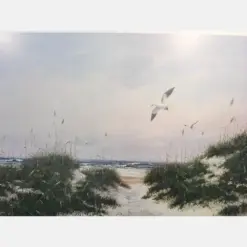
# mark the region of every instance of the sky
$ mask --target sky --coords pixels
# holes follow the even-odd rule
[[[75,144],[73,150],[78,158],[95,158],[99,155],[106,158],[134,160],[145,160],[184,159],[198,154],[210,144],[216,142],[225,130],[230,135],[246,126],[247,114],[244,106],[247,105],[247,75],[246,71],[247,57],[247,37],[227,36],[159,34],[97,34],[83,33],[79,34],[67,33],[0,33],[0,140],[2,154],[20,156],[36,152],[40,148],[49,150],[54,147],[55,133],[63,148],[68,140]],[[167,99],[168,111],[159,112],[156,118],[151,122],[151,104],[160,103],[162,94],[171,87],[175,87],[173,94]],[[184,124],[190,124],[199,121],[194,130],[186,129],[184,136],[180,135]],[[229,124],[231,116],[236,116],[236,123]],[[234,96],[235,101],[232,107],[228,105]],[[201,131],[206,132],[202,137]],[[64,124],[60,123],[64,118]]]

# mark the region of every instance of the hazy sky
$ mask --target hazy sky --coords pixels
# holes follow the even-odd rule
[[[63,142],[77,138],[77,156],[81,158],[95,158],[97,154],[110,158],[129,159],[164,159],[166,152],[173,157],[195,154],[208,144],[217,140],[232,116],[236,116],[238,122],[227,128],[230,133],[246,125],[247,85],[247,38],[234,36],[195,36],[127,34],[10,34],[0,34],[0,110],[1,118],[0,127],[1,144],[4,152],[16,155],[25,155],[24,144],[27,139],[27,152],[34,152],[38,148],[51,147],[54,140],[54,120],[56,123],[59,140]],[[159,113],[153,122],[149,121],[152,109],[148,106],[153,103],[160,103],[162,93],[171,87],[176,87],[168,101],[169,111]],[[187,130],[182,138],[181,131],[184,123],[191,123],[200,120],[194,131]],[[31,148],[30,132],[32,127],[35,137]],[[230,109],[229,104],[233,96],[236,103]],[[58,117],[52,117],[55,109]],[[84,141],[88,141],[91,145],[84,145]],[[199,133],[205,131],[204,137]],[[49,131],[53,137],[48,138]],[[64,125],[60,124],[64,117]],[[108,136],[103,136],[106,131]]]

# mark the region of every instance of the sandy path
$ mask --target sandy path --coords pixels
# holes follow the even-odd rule
[[[127,176],[123,176],[121,177],[124,182],[130,185],[138,184],[142,183],[143,179],[142,178]]]
[[[122,206],[112,210],[109,210],[109,215],[137,216],[169,216],[209,216],[213,214],[211,210],[198,208],[189,209],[181,211],[174,209],[173,210],[169,209],[167,203],[157,203],[152,200],[148,199],[142,199],[142,196],[146,194],[147,188],[142,182],[144,176],[146,171],[139,169],[118,169],[118,171],[125,182],[127,182],[131,187],[131,189],[120,188],[118,192],[112,192]]]
[[[146,194],[147,188],[143,183],[143,177],[145,176],[146,170],[142,169],[135,169],[131,168],[129,169],[119,168],[117,170],[124,181],[132,187],[130,189],[120,188],[116,191],[112,191],[112,195],[116,198],[118,202],[121,206],[115,209],[111,209],[108,211],[109,215],[114,216],[118,215],[129,216],[209,216],[214,215],[212,211],[208,209],[196,208],[190,208],[186,210],[181,211],[174,209],[169,209],[167,203],[157,203],[150,199],[141,199]],[[75,176],[75,181],[80,179],[84,176],[78,171],[76,171]]]

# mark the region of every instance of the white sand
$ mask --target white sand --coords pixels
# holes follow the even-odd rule
[[[135,183],[130,185],[131,189],[120,188],[118,192],[113,192],[114,196],[116,196],[117,200],[122,206],[115,209],[109,210],[109,215],[140,216],[152,216],[156,215],[170,216],[212,216],[213,212],[209,209],[197,208],[191,208],[181,211],[174,209],[169,209],[167,203],[157,203],[150,199],[141,199],[143,195],[145,195],[147,188],[143,183]],[[139,178],[143,178],[146,171],[143,169],[117,169],[121,176],[125,176]]]

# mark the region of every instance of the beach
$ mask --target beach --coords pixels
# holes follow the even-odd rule
[[[146,192],[148,188],[142,182],[145,175],[146,171],[145,169],[141,169],[129,168],[131,169],[118,168],[117,170],[124,181],[130,185],[131,189],[120,188],[116,191],[111,192],[116,196],[118,203],[122,205],[114,209],[109,209],[109,215],[114,216],[118,215],[127,216],[211,216],[214,214],[210,209],[196,208],[195,207],[182,210],[173,209],[169,209],[168,204],[164,202],[158,203],[150,199],[142,199]]]

